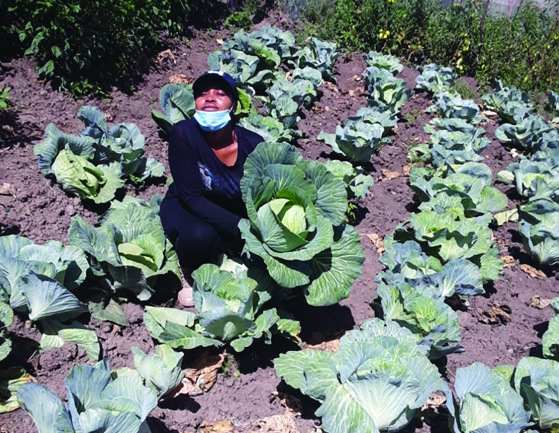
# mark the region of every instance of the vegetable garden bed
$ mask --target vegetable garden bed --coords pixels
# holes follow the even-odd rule
[[[146,155],[165,164],[167,174],[166,141],[159,138],[157,127],[150,115],[151,110],[160,110],[158,99],[160,89],[170,81],[196,77],[207,68],[207,56],[219,47],[218,40],[232,36],[208,32],[195,37],[187,47],[176,48],[171,59],[146,77],[132,96],[116,92],[101,100],[76,101],[51,90],[37,79],[30,59],[15,60],[7,64],[7,72],[0,83],[11,87],[12,110],[2,115],[3,128],[0,132],[0,235],[19,234],[38,244],[53,240],[65,243],[72,218],[78,214],[89,224],[96,222],[103,203],[85,203],[69,196],[56,184],[45,178],[38,168],[32,145],[41,140],[48,124],[53,123],[62,131],[78,131],[83,126],[75,116],[81,106],[87,104],[99,107],[110,123],[134,122],[146,138]],[[146,420],[152,432],[217,431],[296,431],[316,431],[320,420],[313,415],[319,404],[279,380],[272,363],[280,354],[297,348],[295,343],[274,337],[272,346],[257,342],[240,353],[219,358],[220,350],[199,348],[185,352],[183,366],[218,365],[219,369],[215,385],[206,393],[198,381],[198,389],[161,401]],[[435,115],[425,110],[434,103],[428,92],[416,92],[402,105],[400,117],[387,143],[380,145],[364,168],[374,179],[374,186],[354,212],[354,220],[365,254],[362,274],[353,285],[349,298],[329,307],[294,308],[294,315],[301,323],[303,345],[329,349],[347,331],[359,328],[364,321],[375,316],[371,303],[377,298],[375,278],[385,267],[378,260],[385,247],[379,242],[418,211],[419,203],[410,187],[408,152],[413,146],[430,141],[424,128]],[[465,350],[437,360],[437,368],[452,385],[458,368],[481,362],[491,367],[516,363],[525,356],[541,356],[541,337],[553,312],[544,302],[559,295],[556,268],[548,267],[541,270],[524,250],[516,222],[507,222],[500,226],[491,226],[495,246],[505,265],[499,278],[485,285],[486,295],[468,297],[466,302],[453,303],[462,333],[460,343]],[[302,109],[303,116],[297,127],[304,134],[297,142],[305,159],[324,161],[333,149],[317,138],[321,132],[334,133],[337,126],[367,104],[367,84],[361,74],[368,68],[362,55],[338,58],[335,64],[336,84],[326,82],[319,87],[321,94],[315,102]],[[11,355],[2,366],[24,367],[39,383],[47,386],[62,399],[66,394],[64,381],[73,366],[89,361],[86,351],[70,344],[41,353],[36,348],[41,334],[24,321],[26,316],[16,316],[9,329],[13,346]],[[154,353],[155,342],[143,323],[143,305],[126,301],[122,306],[130,326],[115,325],[92,318],[87,326],[99,336],[103,356],[108,358],[111,369],[134,366],[131,348],[135,346],[147,353]],[[494,178],[517,158],[494,137],[500,119],[491,115],[482,125],[491,144],[481,153]],[[406,429],[412,431],[446,431],[448,412],[433,400]],[[6,432],[37,432],[28,414],[22,410],[0,414],[0,424]],[[149,200],[155,193],[164,194],[166,188],[163,183],[135,186],[125,185],[126,195]],[[404,80],[406,89],[413,90],[419,72],[406,66],[398,77]],[[509,210],[522,200],[511,187],[501,184],[496,187],[507,194]],[[147,305],[172,306],[156,293]],[[461,79],[481,103],[474,80]],[[223,430],[204,430],[203,426],[225,420],[229,422],[214,426]],[[285,422],[284,427],[271,427],[273,422]],[[211,372],[203,378],[211,383]]]

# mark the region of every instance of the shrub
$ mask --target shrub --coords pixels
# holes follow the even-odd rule
[[[471,0],[450,3],[448,7],[441,6],[441,2],[426,0],[338,0],[333,8],[324,8],[322,15],[313,14],[313,7],[298,8],[299,13],[308,21],[306,32],[323,39],[336,41],[341,48],[360,51],[376,50],[407,58],[415,62],[431,62],[446,66],[452,66],[458,73],[472,75],[486,84],[495,78],[500,78],[509,85],[514,85],[524,90],[540,91],[557,88],[559,83],[556,65],[559,61],[559,16],[537,8],[526,2],[512,17],[488,14],[485,8],[486,2]],[[294,0],[283,0],[287,6],[301,3]],[[319,0],[308,0],[308,5],[319,5]]]
[[[13,36],[18,35],[26,54],[34,54],[39,72],[45,79],[52,80],[55,87],[61,87],[75,94],[90,93],[117,82],[124,77],[141,72],[144,57],[154,51],[162,35],[176,35],[183,31],[187,23],[188,13],[191,9],[189,3],[182,0],[126,0],[89,2],[81,0],[40,2],[32,0],[21,0],[10,7],[0,4],[0,12],[6,12],[0,20],[0,35],[10,36],[9,43],[13,43]],[[200,8],[212,1],[204,0],[196,8]]]

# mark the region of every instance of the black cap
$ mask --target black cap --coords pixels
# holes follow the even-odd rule
[[[195,99],[199,94],[202,87],[208,83],[219,83],[231,98],[233,105],[238,101],[238,91],[234,79],[228,74],[224,72],[220,71],[211,71],[206,72],[198,77],[193,84],[192,87]]]

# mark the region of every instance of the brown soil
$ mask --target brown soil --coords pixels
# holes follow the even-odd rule
[[[75,116],[80,106],[87,104],[99,106],[111,122],[135,122],[146,137],[147,154],[166,164],[166,143],[159,138],[149,111],[159,108],[159,90],[174,74],[184,74],[192,78],[207,69],[206,56],[219,47],[216,39],[228,36],[221,33],[209,31],[194,36],[188,44],[172,48],[175,60],[150,73],[132,95],[114,91],[105,98],[76,100],[54,90],[37,78],[31,58],[17,59],[1,65],[0,86],[10,85],[12,106],[0,119],[0,183],[10,183],[13,194],[0,196],[0,235],[18,234],[40,244],[52,239],[67,242],[66,235],[72,217],[79,214],[92,223],[99,215],[84,206],[79,199],[70,197],[38,171],[33,145],[41,140],[46,126],[51,122],[64,132],[77,133],[82,126]],[[541,336],[552,313],[549,308],[540,310],[531,305],[531,297],[536,294],[545,299],[558,296],[557,274],[550,269],[545,278],[533,278],[519,268],[521,264],[535,265],[523,252],[515,223],[509,223],[495,231],[495,238],[502,256],[513,256],[512,260],[487,296],[470,299],[468,311],[458,311],[465,353],[450,355],[442,371],[451,382],[457,368],[479,361],[491,366],[516,362],[522,357],[541,351]],[[372,173],[376,181],[370,195],[362,204],[361,218],[356,227],[361,235],[366,257],[362,275],[354,284],[351,296],[337,306],[307,311],[302,338],[309,344],[337,338],[346,330],[358,327],[363,320],[374,316],[369,304],[375,297],[375,276],[381,270],[376,247],[367,235],[376,234],[382,237],[392,232],[396,225],[408,219],[414,204],[414,197],[405,177],[406,153],[409,146],[427,138],[422,126],[433,116],[423,111],[431,103],[425,94],[416,94],[404,107],[401,119],[389,145],[382,147],[372,160]],[[280,382],[273,371],[273,359],[280,353],[293,347],[277,338],[272,346],[257,344],[235,357],[230,354],[228,371],[219,375],[216,385],[207,393],[162,403],[152,414],[148,422],[154,433],[194,431],[204,422],[229,420],[239,432],[258,429],[252,426],[260,419],[285,412],[281,398],[286,393],[302,398],[303,410],[296,423],[301,432],[313,431],[319,421],[312,415],[317,405]],[[320,131],[334,132],[335,126],[367,103],[359,78],[366,65],[359,55],[338,59],[336,86],[322,86],[323,94],[313,108],[307,111],[299,126],[306,135],[299,142],[303,154],[310,159],[323,159],[329,152],[328,147],[315,139]],[[64,380],[73,365],[87,361],[86,355],[71,345],[41,354],[28,342],[40,340],[39,331],[28,329],[21,319],[12,325],[15,348],[9,360],[11,364],[24,366],[37,380],[64,398]],[[105,355],[113,368],[132,366],[131,345],[146,351],[153,350],[154,344],[142,321],[142,306],[130,303],[123,305],[131,324],[123,329],[91,319],[89,325],[99,335]],[[1,431],[11,433],[31,433],[37,431],[28,415],[19,409],[12,413],[0,415]],[[495,125],[487,124],[488,136],[494,141],[485,153],[486,161],[496,173],[513,159],[494,137]],[[416,423],[409,431],[444,431],[444,412]],[[127,194],[148,198],[156,193],[164,194],[166,187],[161,184],[135,189],[127,186]],[[406,67],[401,75],[412,88],[417,71]],[[203,352],[186,352],[185,360],[188,364]],[[382,170],[396,172],[400,175],[388,181]],[[509,312],[509,317],[499,316],[499,309]],[[473,91],[477,91],[473,80],[467,80]],[[511,200],[509,209],[517,203]]]

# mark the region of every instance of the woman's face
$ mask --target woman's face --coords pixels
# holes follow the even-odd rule
[[[232,106],[232,101],[228,94],[218,85],[211,83],[207,83],[201,90],[195,101],[196,110],[203,111],[218,111],[229,110]]]

